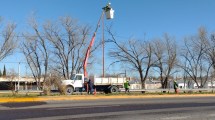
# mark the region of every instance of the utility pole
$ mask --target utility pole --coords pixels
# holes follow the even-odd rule
[[[19,92],[20,82],[20,61],[18,64],[18,90]]]
[[[102,76],[104,79],[105,75],[105,55],[103,54],[105,54],[104,50],[105,52],[105,47],[104,32],[104,17],[103,15],[102,22]],[[112,3],[108,3],[104,8],[103,6],[103,11],[105,12],[107,20],[108,19],[113,19],[114,11],[111,7],[110,4]]]
[[[103,45],[102,50],[102,54],[103,58],[102,56],[103,61],[102,59],[103,63],[102,61],[103,65],[103,72],[102,76],[105,77],[104,68],[105,70],[105,65],[103,64],[105,64],[104,51],[104,43],[105,45],[104,38],[104,17],[103,15],[102,22],[102,34],[103,32],[102,37],[103,35],[102,40],[102,47]]]

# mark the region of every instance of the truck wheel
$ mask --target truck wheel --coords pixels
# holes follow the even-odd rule
[[[119,88],[115,86],[112,86],[110,89],[110,93],[118,93],[119,92]]]
[[[68,95],[72,95],[74,91],[74,88],[71,86],[67,86],[66,89],[66,94]]]

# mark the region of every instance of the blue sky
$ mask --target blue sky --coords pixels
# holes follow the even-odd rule
[[[215,0],[109,0],[112,6],[115,11],[115,18],[110,21],[106,21],[105,24],[113,24],[113,31],[118,34],[120,40],[126,40],[131,37],[139,39],[143,39],[145,34],[145,38],[150,40],[154,38],[161,37],[164,33],[168,33],[176,38],[177,42],[181,42],[185,36],[194,35],[199,27],[202,26],[206,27],[209,32],[215,32],[215,25],[214,27],[215,19],[215,6]],[[26,22],[29,16],[33,13],[35,13],[39,21],[51,20],[55,20],[61,16],[70,16],[76,19],[81,23],[90,25],[94,29],[102,10],[101,8],[107,4],[108,0],[1,0],[0,16],[4,18],[4,22],[11,21],[15,22],[17,25],[17,32],[20,33],[26,29]],[[16,55],[8,58],[3,61],[6,62],[16,62],[21,61],[24,59]],[[12,67],[17,66],[8,64],[7,67]]]

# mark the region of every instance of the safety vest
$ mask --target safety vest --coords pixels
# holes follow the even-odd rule
[[[129,84],[127,80],[124,84],[124,88],[129,88],[130,85]]]

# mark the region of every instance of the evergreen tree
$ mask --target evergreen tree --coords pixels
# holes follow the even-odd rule
[[[6,77],[6,68],[4,64],[3,76],[4,77]]]

